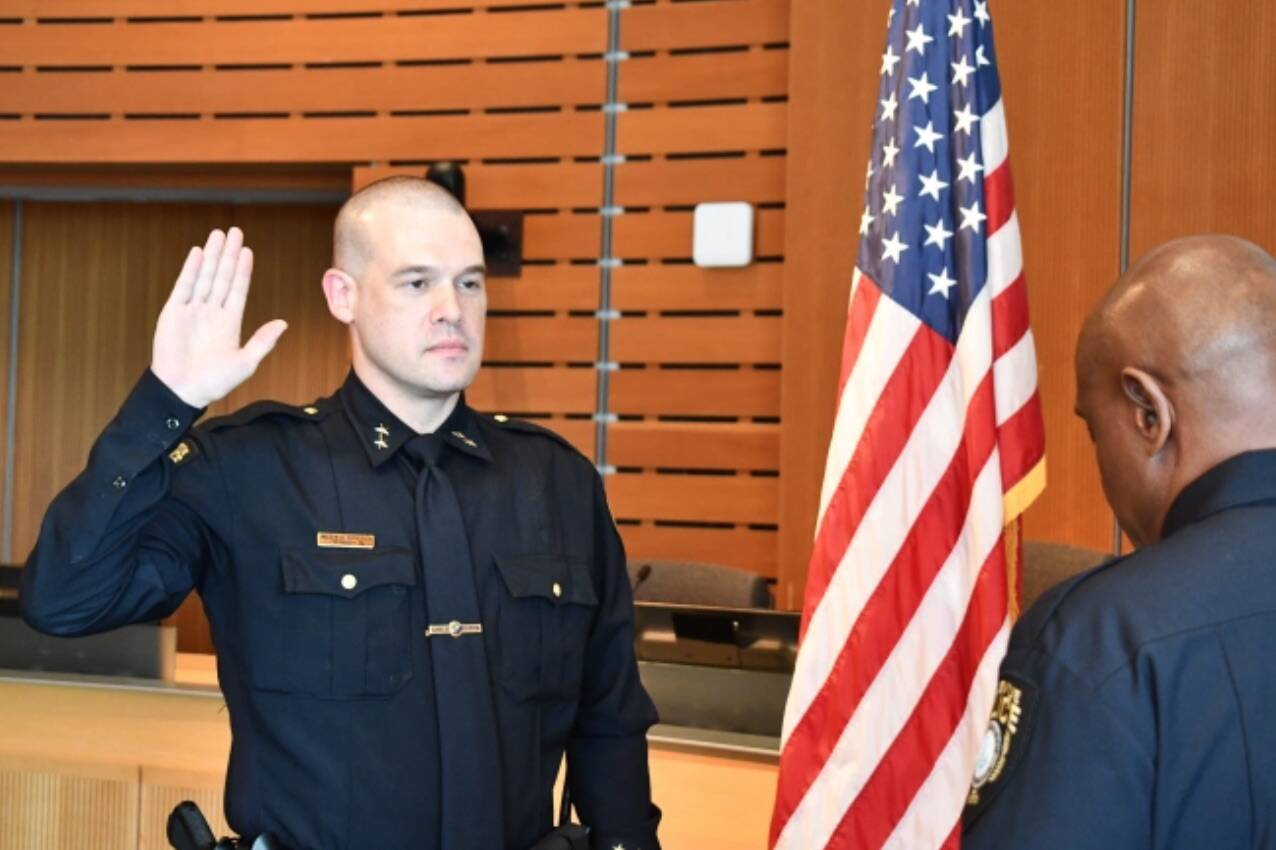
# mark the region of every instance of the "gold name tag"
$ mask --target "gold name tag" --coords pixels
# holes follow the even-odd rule
[[[360,534],[333,532],[317,532],[317,545],[322,548],[371,549],[375,548],[375,536],[368,534]]]

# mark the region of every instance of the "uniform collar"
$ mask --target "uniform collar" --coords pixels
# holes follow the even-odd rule
[[[417,434],[390,411],[363,383],[351,369],[338,394],[359,441],[365,450],[372,465],[377,467],[396,454],[406,442]],[[479,442],[475,412],[467,406],[463,392],[454,410],[435,433],[448,445],[461,452],[488,462],[492,462],[492,456],[486,446]]]
[[[1276,501],[1276,448],[1243,453],[1232,457],[1209,470],[1186,487],[1174,501],[1163,524],[1162,537],[1166,537],[1192,523],[1224,510],[1256,503]]]

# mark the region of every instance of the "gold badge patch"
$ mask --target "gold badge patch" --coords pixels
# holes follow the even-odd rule
[[[985,733],[976,762],[972,785],[968,799],[968,805],[979,805],[981,788],[998,779],[1004,771],[1007,757],[1019,727],[1022,709],[1023,690],[1002,679],[998,684],[997,692],[988,728]]]
[[[194,455],[194,444],[187,440],[183,440],[172,450],[168,454],[170,461],[175,465],[179,465]]]
[[[335,532],[317,532],[317,545],[322,548],[365,549],[369,550],[375,548],[375,535]]]

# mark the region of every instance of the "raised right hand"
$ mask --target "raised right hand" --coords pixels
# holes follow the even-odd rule
[[[153,345],[151,371],[189,406],[203,408],[227,395],[255,372],[262,360],[273,348],[288,325],[278,318],[265,324],[241,347],[242,319],[252,272],[252,250],[243,245],[243,232],[233,226],[227,235],[214,229],[203,249],[192,247],[158,320]]]

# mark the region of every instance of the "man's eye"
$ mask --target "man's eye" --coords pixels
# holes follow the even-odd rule
[[[473,278],[469,279],[461,280],[460,286],[467,291],[473,291],[481,289],[483,285],[482,279]]]
[[[419,290],[425,288],[426,282],[422,279],[414,279],[407,281],[407,286],[415,290]]]

